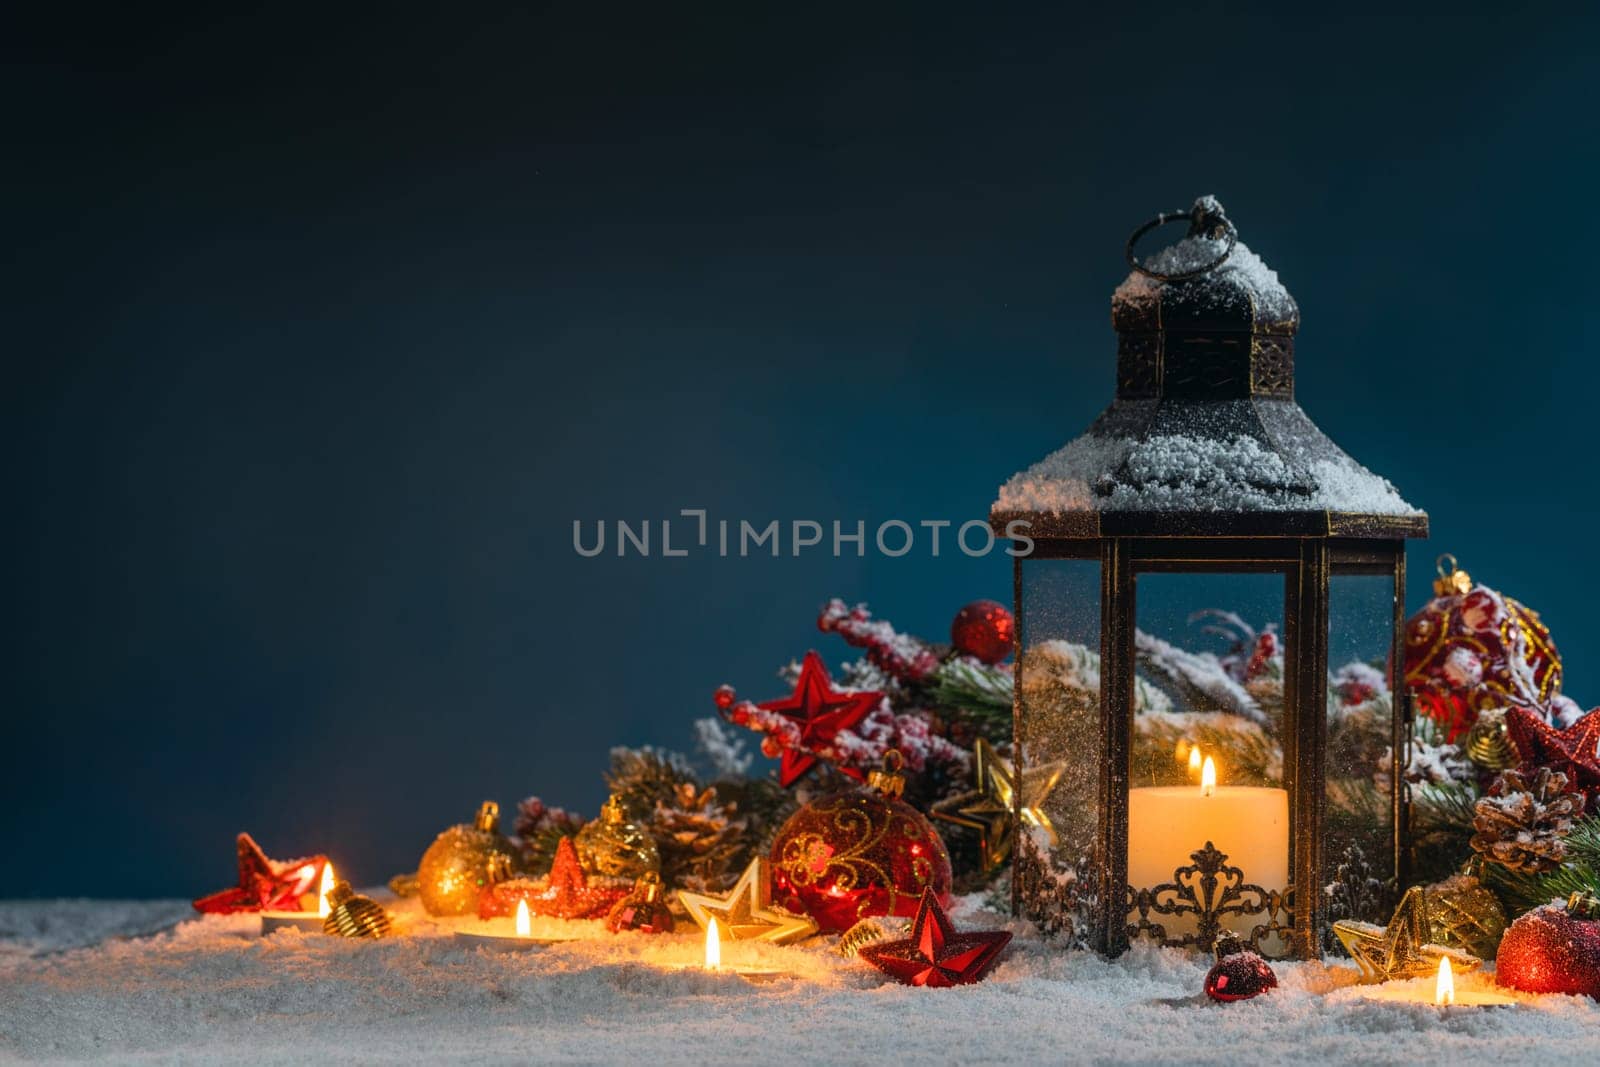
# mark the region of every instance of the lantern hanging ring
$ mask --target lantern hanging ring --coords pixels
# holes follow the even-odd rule
[[[1135,230],[1125,245],[1125,258],[1130,267],[1138,272],[1161,282],[1181,281],[1196,277],[1215,269],[1227,260],[1237,244],[1237,232],[1232,222],[1227,219],[1219,203],[1212,197],[1201,197],[1189,211],[1161,213]],[[1223,242],[1223,247],[1214,259],[1194,269],[1169,273],[1156,270],[1141,262],[1135,252],[1136,243],[1149,232],[1169,223],[1187,220],[1190,224],[1189,236],[1201,236]]]

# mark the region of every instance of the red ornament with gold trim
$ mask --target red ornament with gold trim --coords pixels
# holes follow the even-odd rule
[[[1405,682],[1416,694],[1419,710],[1443,726],[1451,743],[1465,735],[1482,711],[1513,706],[1534,707],[1548,715],[1553,701],[1559,701],[1563,665],[1549,631],[1534,611],[1488,587],[1473,583],[1468,573],[1457,568],[1453,555],[1440,556],[1433,600],[1406,622]]]
[[[824,932],[840,932],[869,916],[915,916],[923,892],[930,889],[941,906],[948,906],[952,874],[948,853],[941,837],[925,817],[900,799],[905,780],[897,772],[903,762],[898,751],[891,750],[885,761],[885,770],[869,775],[868,788],[853,788],[833,793],[805,805],[780,828],[771,848],[773,902],[792,911],[809,914]]]

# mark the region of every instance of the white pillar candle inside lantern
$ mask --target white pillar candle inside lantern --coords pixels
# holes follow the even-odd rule
[[[1194,864],[1191,856],[1209,842],[1228,857],[1225,865],[1243,870],[1243,883],[1281,892],[1289,885],[1288,792],[1282,788],[1217,786],[1215,766],[1209,755],[1204,761],[1201,785],[1137,788],[1129,790],[1128,835],[1128,883],[1138,890],[1173,883],[1176,869]],[[1151,914],[1151,919],[1164,925],[1168,939],[1198,932],[1197,916]],[[1221,926],[1246,932],[1251,924],[1265,920],[1264,912],[1225,917]],[[1201,889],[1197,875],[1189,879],[1197,897]],[[1214,907],[1218,901],[1200,900],[1202,907]],[[1227,884],[1221,879],[1218,892]]]

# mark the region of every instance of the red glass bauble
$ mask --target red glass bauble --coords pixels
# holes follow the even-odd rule
[[[1525,992],[1586,995],[1600,1000],[1600,921],[1575,915],[1561,905],[1551,904],[1534,909],[1513,921],[1502,938],[1496,960],[1496,977],[1499,983]]]
[[[978,600],[968,604],[959,610],[951,625],[951,644],[959,651],[990,665],[1002,662],[1012,651],[1015,632],[1015,622],[1011,611],[1001,604],[991,600]]]
[[[606,929],[613,933],[629,931],[644,933],[673,933],[675,923],[670,909],[664,902],[645,902],[626,898],[613,907],[605,922]]]
[[[1251,998],[1278,986],[1276,976],[1269,964],[1258,954],[1247,950],[1223,957],[1208,972],[1204,981],[1204,991],[1211,999],[1221,1002],[1232,1002]]]
[[[1481,711],[1512,706],[1547,708],[1559,692],[1562,675],[1561,659],[1549,632],[1535,612],[1483,585],[1474,585],[1464,592],[1448,586],[1448,578],[1435,589],[1443,591],[1406,622],[1405,682],[1416,694],[1418,708],[1441,725],[1452,743],[1468,731]]]
[[[810,915],[824,932],[841,932],[867,916],[914,916],[924,889],[931,889],[941,906],[948,906],[952,875],[949,857],[941,837],[925,817],[901,800],[869,789],[856,788],[834,793],[802,806],[780,829],[771,848],[772,896],[780,906]]]

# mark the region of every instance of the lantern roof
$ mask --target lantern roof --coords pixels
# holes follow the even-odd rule
[[[1116,397],[1085,434],[1005,482],[992,508],[990,521],[1000,530],[1015,519],[1027,520],[1033,538],[1090,538],[1102,536],[1303,536],[1426,537],[1428,516],[1404,500],[1390,482],[1358,463],[1323,434],[1295,401],[1293,367],[1300,310],[1276,274],[1241,241],[1219,202],[1203,196],[1189,212],[1162,214],[1135,232],[1125,251],[1133,270],[1112,296],[1112,320],[1119,338]],[[1158,225],[1187,220],[1188,236],[1141,262],[1134,243]]]

